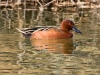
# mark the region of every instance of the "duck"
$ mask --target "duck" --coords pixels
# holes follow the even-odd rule
[[[60,25],[61,26],[56,27],[58,26],[38,26],[31,28],[24,28],[20,30],[21,29],[15,28],[26,37],[30,38],[31,39],[61,39],[72,38],[73,36],[73,34],[71,30],[72,30],[78,33],[82,34],[82,32],[76,28],[76,27],[73,21],[69,20],[63,20]]]

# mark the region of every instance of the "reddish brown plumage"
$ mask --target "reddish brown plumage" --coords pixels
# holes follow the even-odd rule
[[[56,27],[52,27],[50,26],[46,27],[48,26],[43,26],[31,28],[26,29],[22,30],[16,29],[24,35],[24,36],[29,37],[31,38],[29,39],[62,39],[69,38],[73,37],[73,35],[71,31],[69,30],[73,30],[77,32],[78,33],[82,34],[74,25],[74,23],[70,20],[63,20],[60,26],[60,28]]]
[[[51,28],[51,29],[44,31],[38,31],[32,34],[31,39],[57,39],[66,38],[70,38],[74,35],[72,33],[68,31],[64,31],[60,29],[59,30],[55,28]]]
[[[74,25],[74,23],[70,20],[65,20],[63,21],[62,22],[60,26],[60,28],[51,28],[47,30],[41,31],[39,31],[32,33],[31,39],[58,39],[65,38],[69,38],[73,37],[73,35],[70,31],[70,29],[71,31]]]

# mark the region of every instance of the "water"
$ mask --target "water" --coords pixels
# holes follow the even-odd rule
[[[43,14],[42,14],[36,10],[9,10],[3,9],[5,10],[0,10],[0,75],[100,75],[100,51],[100,38],[99,40],[100,34],[100,22],[99,13],[100,11],[96,9],[80,10],[79,10],[76,12],[71,12],[69,7],[67,10],[56,12],[44,11]],[[46,40],[31,40],[27,39],[16,30],[16,28],[24,28],[38,26],[43,25],[41,26],[49,25],[58,26],[63,19],[70,19],[75,22],[76,25],[78,29],[82,31],[82,35],[74,32],[74,37],[70,39]],[[93,12],[94,10],[94,14]]]

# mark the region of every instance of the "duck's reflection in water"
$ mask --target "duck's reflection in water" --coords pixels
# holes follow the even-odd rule
[[[71,54],[74,48],[73,44],[73,40],[71,39],[56,39],[46,40],[48,39],[44,40],[38,40],[34,39],[36,40],[31,40],[32,47],[33,46],[34,46],[36,50],[43,50],[51,52],[60,53],[67,54]]]

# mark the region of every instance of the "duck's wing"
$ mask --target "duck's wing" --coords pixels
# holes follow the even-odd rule
[[[25,36],[27,37],[31,36],[31,34],[38,31],[42,31],[47,30],[51,28],[57,28],[54,26],[35,26],[37,27],[29,28],[24,28],[21,30],[17,28],[16,29]]]

